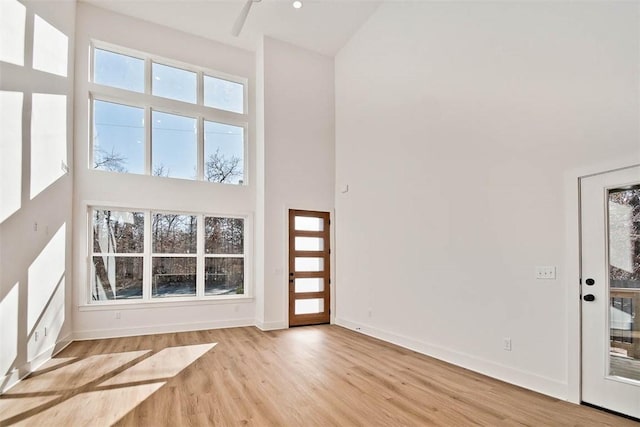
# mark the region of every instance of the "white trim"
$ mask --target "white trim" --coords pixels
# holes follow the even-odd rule
[[[215,321],[158,325],[130,328],[117,328],[82,331],[76,331],[73,335],[74,341],[127,337],[180,332],[188,332],[204,330],[254,326],[254,319],[235,319],[231,320],[223,320]]]
[[[32,373],[73,342],[71,333],[62,339],[43,351],[38,355],[28,362],[4,376],[0,380],[0,395],[4,393],[14,386],[23,379]]]
[[[284,329],[288,329],[288,321],[281,321],[265,322],[261,322],[256,319],[254,323],[257,328],[263,331],[280,330]]]
[[[177,307],[191,307],[201,305],[213,305],[237,303],[250,303],[254,301],[254,297],[242,295],[238,296],[234,295],[219,295],[221,296],[193,297],[158,298],[151,300],[144,300],[140,299],[134,300],[117,300],[96,302],[89,304],[78,305],[78,311],[82,312],[89,311],[139,310],[141,309]]]
[[[416,340],[390,332],[370,327],[344,319],[336,318],[335,324],[355,331],[417,352],[496,379],[545,394],[559,399],[564,400],[567,393],[567,384],[556,380],[513,368],[468,354]]]

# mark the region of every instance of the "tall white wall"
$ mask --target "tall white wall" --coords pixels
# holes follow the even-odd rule
[[[88,63],[89,42],[96,40],[249,79],[249,115],[254,117],[255,95],[255,59],[252,53],[231,47],[81,3],[78,7],[76,50],[76,125],[74,199],[74,259],[78,260],[74,268],[76,288],[74,303],[76,309],[74,331],[77,338],[103,337],[245,325],[255,323],[255,302],[252,297],[223,301],[211,301],[176,303],[149,303],[132,306],[112,305],[108,307],[88,306],[81,296],[89,280],[87,260],[87,205],[93,205],[170,210],[176,211],[249,215],[248,263],[253,261],[253,250],[251,226],[255,212],[256,166],[254,126],[250,126],[248,134],[248,186],[228,186],[202,182],[95,171],[88,168]],[[248,284],[251,294],[254,290],[253,270]],[[115,312],[120,312],[120,318],[116,319]]]
[[[45,2],[5,0],[0,5],[0,392],[5,390],[44,361],[70,340],[72,319],[72,296],[71,208],[72,176],[63,169],[63,165],[71,165],[73,126],[73,74],[75,19],[76,1]]]
[[[631,164],[640,162],[639,115],[639,33],[640,13],[636,2],[470,2],[384,3],[336,57],[336,185],[349,185],[349,193],[336,195],[337,277],[336,322],[503,379],[559,397],[568,396],[568,364],[568,337],[578,333],[569,329],[568,293],[577,286],[577,277],[568,277],[564,253],[570,226],[577,224],[577,212],[567,212],[565,177],[569,171],[605,164]],[[557,266],[557,280],[534,280],[534,267],[541,265]],[[512,351],[503,351],[503,337],[512,338]]]
[[[260,103],[258,122],[261,127],[259,144],[259,162],[263,169],[259,184],[257,232],[262,240],[258,265],[263,266],[259,304],[256,324],[263,329],[276,329],[288,326],[288,209],[318,210],[332,212],[334,204],[334,59],[266,37],[260,43],[258,51],[259,99]]]

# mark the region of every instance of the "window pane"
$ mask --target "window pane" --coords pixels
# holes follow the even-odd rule
[[[163,97],[191,103],[196,103],[197,73],[177,68],[155,63],[152,64],[152,94]]]
[[[244,128],[240,127],[213,122],[204,121],[205,143],[205,163],[204,176],[205,180],[212,182],[239,184],[243,184],[244,172]]]
[[[324,289],[324,278],[295,278],[295,293],[314,292],[322,292]]]
[[[111,255],[93,256],[93,271],[91,289],[92,300],[97,301],[123,299],[138,299],[142,298],[143,265],[143,257],[119,257]]]
[[[205,258],[205,295],[217,295],[240,294],[244,293],[244,258]]]
[[[153,257],[152,266],[152,297],[194,296],[196,293],[196,265],[197,261],[195,257],[184,258],[176,257]]]
[[[300,251],[323,251],[323,238],[315,237],[295,237],[295,250]]]
[[[137,58],[108,51],[96,48],[94,51],[94,82],[100,84],[133,91],[140,92],[144,92],[144,60]]]
[[[195,118],[181,116],[153,111],[152,116],[152,175],[188,179],[195,179],[197,172],[197,122]]]
[[[299,299],[295,301],[295,315],[304,314],[311,314],[320,313],[324,312],[324,299],[321,298],[317,299]]]
[[[210,254],[243,254],[244,250],[243,246],[244,240],[244,220],[240,218],[205,217],[205,253]]]
[[[204,75],[204,105],[207,106],[234,112],[243,113],[244,109],[244,85],[238,83],[212,77]]]
[[[637,324],[640,304],[640,186],[610,190],[608,196],[608,219],[609,303],[609,338],[610,344],[609,353],[609,374],[633,380],[640,381],[640,328]]]
[[[323,227],[324,223],[322,218],[301,216],[295,216],[295,230],[304,231],[323,231]]]
[[[144,212],[135,212],[104,210],[95,209],[93,212],[93,251],[96,253],[142,253],[144,250]]]
[[[188,215],[165,214],[155,213],[152,216],[152,248],[153,253],[192,254],[196,254],[197,217]]]
[[[300,272],[318,272],[324,270],[324,258],[304,257],[295,257],[295,271]]]
[[[93,160],[92,165],[94,169],[140,174],[144,173],[144,109],[119,104],[96,100],[94,106],[93,125],[94,129],[93,140]]]

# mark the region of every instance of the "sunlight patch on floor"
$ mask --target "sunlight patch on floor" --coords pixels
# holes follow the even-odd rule
[[[12,425],[110,425],[124,416],[187,367],[214,347],[217,343],[209,343],[165,348],[155,353],[148,350],[101,354],[79,358],[53,359],[42,367],[31,376],[14,387],[0,399],[0,422],[7,422]]]

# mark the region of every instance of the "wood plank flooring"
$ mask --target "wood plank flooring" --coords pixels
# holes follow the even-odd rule
[[[250,327],[79,342],[75,342],[35,373],[0,397],[0,425],[121,426],[526,426],[639,426],[635,422],[590,408],[567,403],[504,383],[336,326],[324,325],[269,332]]]

